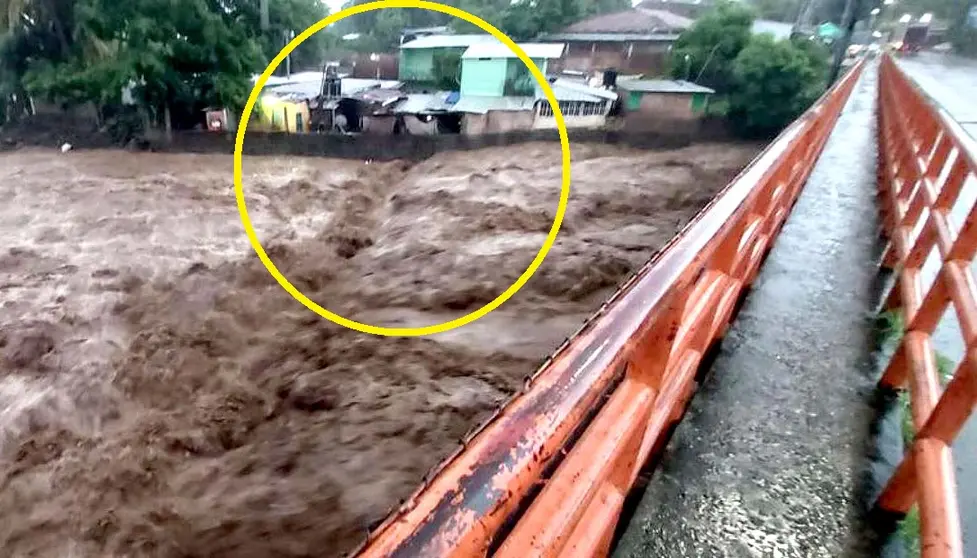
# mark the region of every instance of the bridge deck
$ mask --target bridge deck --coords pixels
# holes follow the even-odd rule
[[[872,314],[879,300],[876,275],[879,256],[877,208],[875,200],[876,141],[875,136],[876,70],[867,68],[729,334],[710,373],[672,439],[615,552],[617,556],[869,556],[859,529],[856,497],[873,413],[869,403],[877,377],[871,364]]]

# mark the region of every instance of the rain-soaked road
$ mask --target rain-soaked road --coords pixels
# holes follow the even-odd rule
[[[925,52],[912,57],[899,59],[900,64],[919,85],[973,136],[977,139],[977,73],[977,60],[973,60],[944,54]]]
[[[934,53],[921,53],[916,56],[898,60],[901,66],[935,102],[939,103],[976,141],[977,139],[977,61],[953,56]],[[954,444],[954,452],[963,535],[966,548],[977,556],[977,458],[977,416],[972,415]],[[962,357],[965,349],[955,313],[948,310],[935,333],[934,342],[938,351],[958,363]],[[950,214],[956,224],[961,225],[977,199],[977,181],[971,179],[961,194],[961,198]],[[924,285],[930,285],[938,273],[939,261],[934,252],[923,267]],[[977,264],[971,270],[977,275]],[[971,147],[977,151],[977,141]]]
[[[865,547],[859,527],[856,497],[865,463],[863,455],[871,414],[869,399],[876,381],[869,362],[871,328],[869,318],[877,301],[878,221],[874,195],[876,67],[867,68],[731,330],[710,373],[676,431],[615,553],[618,558],[653,556],[791,556],[820,557],[877,555]]]

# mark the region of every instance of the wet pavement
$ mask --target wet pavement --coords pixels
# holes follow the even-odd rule
[[[924,91],[938,103],[973,136],[977,138],[977,86],[977,60],[973,60],[945,54],[923,52],[911,57],[899,58],[899,64],[921,87]]]
[[[899,64],[916,83],[975,139],[977,137],[977,61],[938,53],[921,53],[914,57],[899,59]],[[964,546],[977,556],[977,457],[977,418],[973,414],[953,445]],[[958,321],[954,312],[950,310],[946,312],[933,337],[935,349],[956,363],[962,359],[965,349]],[[977,181],[970,179],[951,212],[951,220],[958,225],[963,223],[977,199]],[[924,285],[931,285],[938,273],[940,262],[934,250],[922,269]],[[971,265],[972,273],[977,274],[977,265]]]
[[[719,356],[674,435],[614,554],[619,557],[658,556],[870,556],[859,526],[859,492],[872,413],[869,400],[877,378],[871,364],[871,317],[879,299],[876,278],[879,251],[875,188],[876,142],[875,135],[876,67],[868,67],[863,74],[822,155],[720,351]]]

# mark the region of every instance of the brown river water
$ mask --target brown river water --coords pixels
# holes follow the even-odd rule
[[[646,152],[610,146],[574,145],[571,196],[563,229],[548,258],[531,281],[499,309],[472,325],[427,338],[380,338],[345,330],[318,317],[284,292],[262,266],[248,244],[234,204],[230,156],[29,149],[0,153],[0,461],[0,546],[3,556],[199,556],[246,557],[338,555],[351,548],[479,421],[485,417],[633,271],[676,233],[759,149],[757,145],[705,144],[678,150]],[[427,325],[469,313],[497,296],[522,273],[544,241],[559,199],[559,146],[541,143],[438,155],[417,165],[309,158],[249,157],[244,162],[246,196],[257,234],[280,271],[310,298],[341,315],[380,325]]]

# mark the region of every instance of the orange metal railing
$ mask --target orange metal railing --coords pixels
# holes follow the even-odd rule
[[[428,476],[422,486],[374,531],[357,554],[363,557],[396,556],[503,556],[521,558],[536,556],[599,556],[607,554],[625,497],[642,467],[662,441],[668,427],[680,419],[695,387],[695,373],[705,352],[725,333],[737,302],[753,279],[807,178],[861,70],[860,64],[790,127],[717,196],[676,238],[633,277],[525,383],[525,388],[464,440],[461,447]]]
[[[919,91],[888,56],[881,63],[879,94],[879,188],[884,230],[890,241],[883,265],[896,269],[897,281],[886,302],[888,309],[902,308],[907,331],[880,384],[899,389],[909,384],[912,418],[916,433],[912,446],[876,502],[882,509],[906,514],[914,503],[919,505],[923,557],[963,557],[954,473],[950,445],[977,404],[977,295],[970,267],[977,249],[977,207],[971,208],[962,226],[957,228],[950,217],[967,182],[970,188],[977,187],[974,142],[958,125]],[[950,302],[956,311],[967,352],[946,389],[941,386],[931,337]],[[923,267],[933,253],[941,267],[931,286],[924,287]]]

